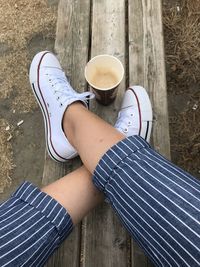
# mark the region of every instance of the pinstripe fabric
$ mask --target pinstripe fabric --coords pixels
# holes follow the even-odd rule
[[[107,200],[112,206],[131,235],[140,245],[156,266],[186,266],[191,267],[200,266],[200,182],[185,172],[168,161],[155,151],[140,137],[136,136],[132,136],[120,142],[109,150],[100,161],[94,173],[93,181],[96,186],[105,193]]]
[[[27,267],[42,267],[48,258],[64,239],[68,236],[72,229],[73,225],[70,216],[62,206],[52,198],[28,182],[24,182],[8,200],[0,205],[0,266],[3,267],[7,266],[12,267],[24,266]]]

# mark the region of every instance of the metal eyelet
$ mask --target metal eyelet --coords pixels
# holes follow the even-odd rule
[[[122,131],[124,131],[124,133],[128,133],[128,129],[126,128]]]
[[[129,120],[128,125],[131,126],[132,124],[131,120],[130,122]]]
[[[64,106],[62,105],[64,104],[60,103],[60,107]]]
[[[132,113],[129,115],[134,116],[134,114]]]

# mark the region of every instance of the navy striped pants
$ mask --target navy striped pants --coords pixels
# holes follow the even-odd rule
[[[104,192],[107,200],[113,207],[123,224],[132,236],[140,245],[156,266],[186,266],[191,267],[200,266],[200,182],[190,175],[168,161],[152,149],[141,137],[133,136],[123,140],[109,150],[100,161],[94,173],[93,180],[98,189]],[[26,181],[9,199],[0,206],[0,266],[23,266],[32,267],[43,266],[52,253],[69,234],[73,227],[70,216],[64,208],[53,199]]]

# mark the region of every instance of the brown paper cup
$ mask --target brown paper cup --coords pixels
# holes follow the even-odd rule
[[[114,101],[116,97],[118,87],[122,80],[124,76],[124,68],[122,64],[116,57],[108,55],[100,55],[91,59],[87,64],[85,68],[85,77],[95,95],[98,102],[104,105],[108,105]]]

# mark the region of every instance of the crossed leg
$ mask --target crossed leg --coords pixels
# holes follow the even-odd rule
[[[73,104],[66,112],[64,120],[64,128],[69,139],[79,152],[86,167],[82,167],[71,174],[42,189],[43,192],[29,184],[22,185],[9,200],[2,204],[0,208],[0,223],[1,239],[0,243],[2,267],[8,266],[12,263],[16,266],[42,266],[55,249],[69,234],[75,224],[95,206],[102,201],[105,196],[117,213],[121,221],[134,239],[139,243],[146,253],[157,266],[199,266],[200,248],[200,227],[199,218],[200,184],[194,177],[175,166],[156,152],[139,136],[134,136],[126,138],[121,134],[78,104]],[[95,138],[90,132],[87,124],[75,119],[80,113],[83,118],[91,123],[93,131],[97,130]]]
[[[103,120],[93,113],[88,110],[80,103],[77,102],[68,107],[65,113],[63,123],[65,133],[68,138],[70,142],[77,150],[83,162],[85,167],[89,170],[92,175],[99,161],[106,152],[108,150],[114,145],[125,138],[125,136]]]
[[[68,107],[63,119],[63,125],[64,131],[70,142],[77,150],[84,164],[84,166],[72,173],[64,177],[42,189],[42,190],[50,195],[63,205],[72,217],[72,221],[76,224],[78,222],[104,198],[102,193],[95,187],[92,181],[92,174],[98,163],[101,158],[109,148],[126,137],[117,130],[94,114],[89,111],[80,103],[76,102]]]
[[[99,191],[103,191],[105,196],[117,213],[120,219],[133,238],[135,238],[142,247],[146,253],[157,266],[198,266],[200,254],[200,241],[199,237],[200,231],[199,213],[200,191],[200,184],[198,180],[174,165],[156,152],[141,138],[137,136],[133,136],[125,139],[124,135],[119,132],[78,103],[74,103],[67,110],[64,117],[64,128],[66,136],[77,150],[85,166],[93,176],[93,181],[88,177],[88,187],[93,188],[94,192],[98,195],[96,204],[103,199],[99,195]],[[90,200],[95,196],[93,195]]]

